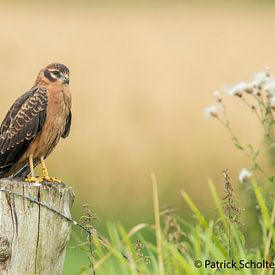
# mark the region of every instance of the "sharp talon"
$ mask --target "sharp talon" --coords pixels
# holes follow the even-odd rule
[[[40,176],[35,178],[39,179],[38,180],[38,182],[42,183],[43,181],[43,177]]]
[[[26,178],[25,179],[24,181],[26,182],[33,183],[37,182],[35,183],[40,183],[44,180],[40,177],[36,177],[30,176]]]
[[[53,178],[52,178],[54,182],[62,183],[63,182],[59,179],[55,177]]]
[[[47,176],[48,177],[42,177],[43,181],[52,182],[57,183],[61,183],[63,182],[55,177],[51,177]]]

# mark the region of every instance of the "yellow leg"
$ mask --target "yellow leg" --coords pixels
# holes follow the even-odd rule
[[[48,182],[54,182],[61,183],[61,180],[58,179],[54,177],[49,177],[48,169],[47,171],[45,160],[43,155],[40,159],[42,168],[42,179]]]
[[[40,159],[42,168],[42,176],[46,178],[48,178],[49,177],[48,170],[47,170],[45,161],[43,155]]]
[[[34,168],[33,161],[33,157],[31,154],[29,157],[29,161],[30,173],[31,175],[26,178],[25,181],[28,182],[42,182],[42,179],[41,178],[37,178],[35,177]]]
[[[31,177],[35,177],[34,170],[33,160],[33,156],[31,154],[29,157],[29,163],[30,169]]]

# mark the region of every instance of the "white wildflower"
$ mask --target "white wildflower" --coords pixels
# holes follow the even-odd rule
[[[214,91],[213,96],[218,100],[216,101],[221,102],[222,101],[222,97],[220,92],[218,91]]]
[[[204,117],[207,119],[211,117],[216,117],[218,116],[218,112],[221,107],[217,105],[213,105],[206,107],[204,110]]]
[[[255,87],[260,87],[268,82],[270,78],[270,74],[268,70],[266,69],[265,71],[261,72],[255,74],[253,79],[252,84]]]
[[[264,89],[269,96],[271,96],[275,94],[275,78],[270,78],[268,82],[265,83],[264,88]]]
[[[241,82],[233,86],[228,88],[229,87],[225,88],[225,90],[228,95],[237,96],[241,97],[244,92],[246,92],[252,88],[252,87],[251,83],[243,82]]]
[[[252,174],[252,172],[244,168],[242,168],[239,174],[239,181],[242,183],[247,181],[251,178]]]

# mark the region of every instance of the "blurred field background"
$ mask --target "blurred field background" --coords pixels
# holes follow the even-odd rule
[[[228,134],[214,121],[203,121],[202,109],[213,102],[212,92],[228,84],[248,79],[256,72],[268,65],[275,73],[275,38],[272,31],[275,24],[275,3],[271,1],[128,1],[103,1],[91,2],[87,1],[33,2],[0,2],[0,31],[1,35],[0,52],[0,90],[1,94],[0,117],[2,118],[14,100],[31,87],[40,68],[54,61],[65,63],[71,69],[71,88],[73,96],[73,123],[71,136],[62,142],[48,160],[48,167],[52,175],[59,177],[74,188],[76,197],[73,213],[75,218],[81,215],[81,205],[88,202],[103,222],[98,225],[104,232],[104,220],[120,220],[128,227],[140,222],[153,221],[150,174],[154,170],[158,179],[161,204],[173,205],[183,217],[185,212],[179,190],[184,187],[201,207],[207,210],[210,196],[206,182],[210,177],[222,187],[221,169],[229,168],[233,179],[237,180],[239,169],[248,165],[248,160],[232,146]],[[263,142],[260,125],[245,123],[249,113],[235,98],[228,98],[227,102],[236,131],[240,139],[260,146]],[[68,248],[67,274],[74,274],[78,267],[76,251]]]

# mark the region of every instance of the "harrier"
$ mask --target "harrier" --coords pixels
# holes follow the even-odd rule
[[[69,70],[65,65],[57,63],[53,63],[42,69],[39,73],[34,85],[31,89],[16,100],[6,115],[0,127],[0,178],[9,177],[27,178],[25,180],[29,182],[44,181],[60,181],[55,178],[50,177],[45,164],[45,160],[57,145],[61,137],[65,138],[69,135],[72,117],[71,110],[71,94],[69,88]],[[42,168],[42,177],[35,177],[34,168],[40,161]]]

